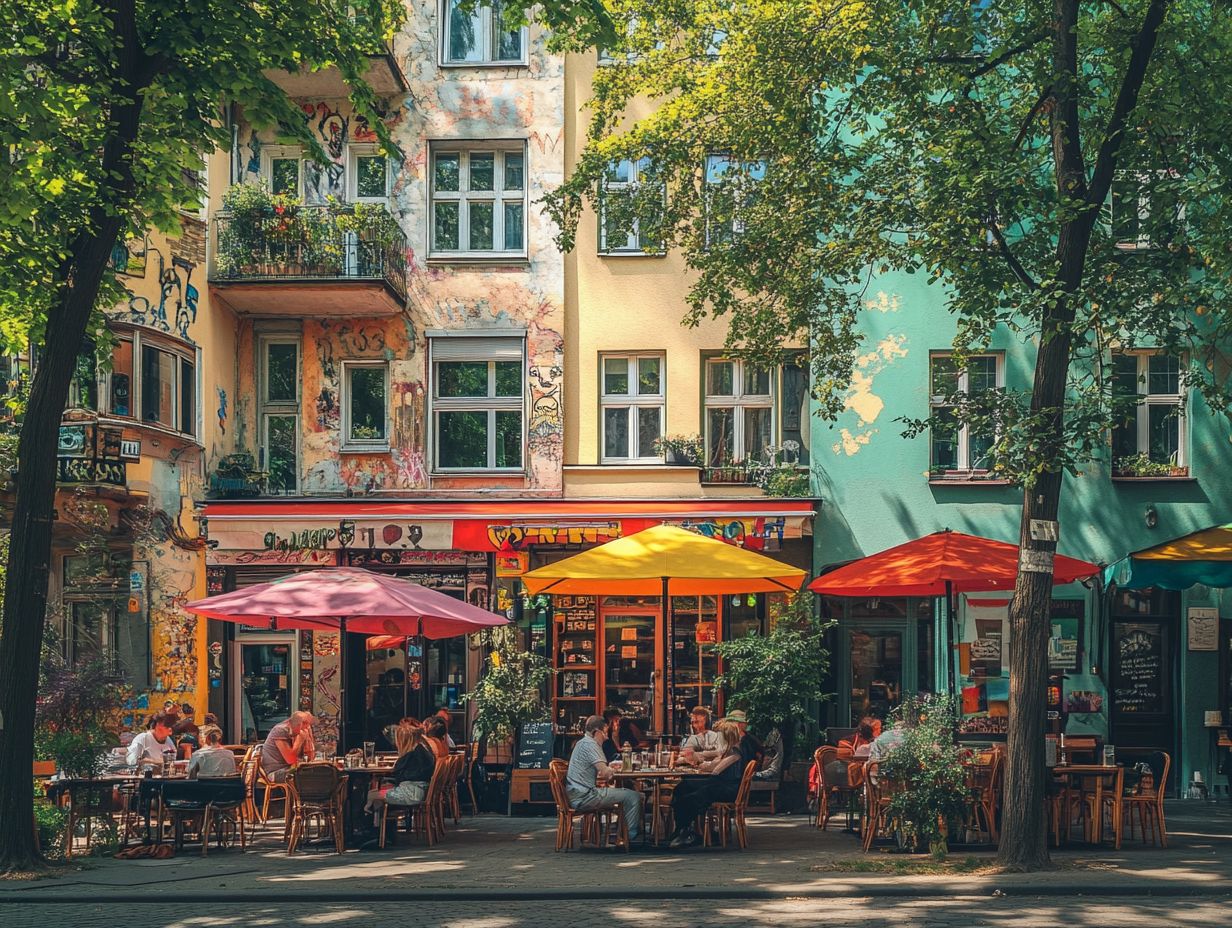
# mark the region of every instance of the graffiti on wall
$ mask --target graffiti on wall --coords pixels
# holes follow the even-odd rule
[[[216,413],[220,433],[225,435],[228,415],[228,401],[226,391],[221,387],[217,387],[218,403]]]
[[[157,259],[157,274],[158,298],[154,299],[138,294],[131,295],[124,314],[130,322],[159,330],[191,342],[189,328],[197,319],[200,292],[191,279],[197,264],[180,255],[172,255],[169,264],[160,248],[149,245],[147,240],[145,250],[141,257],[143,270],[150,253]]]

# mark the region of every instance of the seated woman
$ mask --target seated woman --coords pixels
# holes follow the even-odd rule
[[[432,716],[424,722],[422,729],[423,735],[430,749],[437,758],[449,757],[449,749],[446,737],[447,729],[445,722],[438,716]]]
[[[827,786],[844,788],[860,786],[863,780],[863,768],[880,725],[873,725],[877,720],[867,716],[862,719],[856,731],[850,739],[841,740],[838,745],[838,758],[827,765],[824,775]]]
[[[712,775],[704,777],[684,778],[674,791],[671,803],[676,826],[669,838],[669,847],[678,847],[701,842],[694,826],[695,821],[714,802],[733,802],[738,792],[745,765],[743,756],[739,748],[741,737],[737,723],[723,720],[715,728],[723,738],[725,749],[720,758],[702,763],[698,769]]]
[[[365,810],[374,815],[374,826],[379,826],[381,806],[387,802],[403,805],[412,805],[423,801],[436,764],[436,758],[425,742],[421,727],[401,725],[396,728],[395,737],[399,757],[389,777],[382,780],[381,785],[368,793]]]

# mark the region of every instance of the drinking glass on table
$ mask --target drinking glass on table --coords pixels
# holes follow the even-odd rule
[[[366,766],[370,766],[373,764],[375,755],[375,741],[365,741],[363,744],[363,752],[364,762]]]

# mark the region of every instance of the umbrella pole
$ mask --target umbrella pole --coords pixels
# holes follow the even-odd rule
[[[950,640],[947,643],[948,647],[944,653],[948,653],[950,657],[947,661],[947,688],[950,695],[955,695],[957,673],[955,665],[958,641],[958,637],[955,625],[955,608],[952,581],[946,581],[945,588],[946,610],[946,633]]]
[[[347,682],[349,669],[347,662],[347,621],[345,615],[340,618],[339,631],[339,657],[340,671],[338,733],[338,745],[335,750],[340,754],[345,754],[347,746],[346,737],[346,725],[348,705],[347,700]]]
[[[664,625],[664,636],[666,652],[665,659],[665,676],[664,683],[665,705],[665,729],[669,736],[674,735],[674,700],[673,696],[674,684],[674,629],[672,625],[672,611],[668,577],[662,577],[662,590]]]

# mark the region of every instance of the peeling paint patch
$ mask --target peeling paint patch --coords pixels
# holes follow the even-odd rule
[[[894,312],[898,312],[901,307],[901,297],[897,294],[891,295],[879,290],[875,298],[865,301],[864,308],[867,310],[885,313]]]
[[[856,434],[843,427],[840,432],[840,440],[833,445],[834,454],[845,454],[850,457],[858,453],[861,448],[869,444],[872,437],[878,430],[872,429]]]

